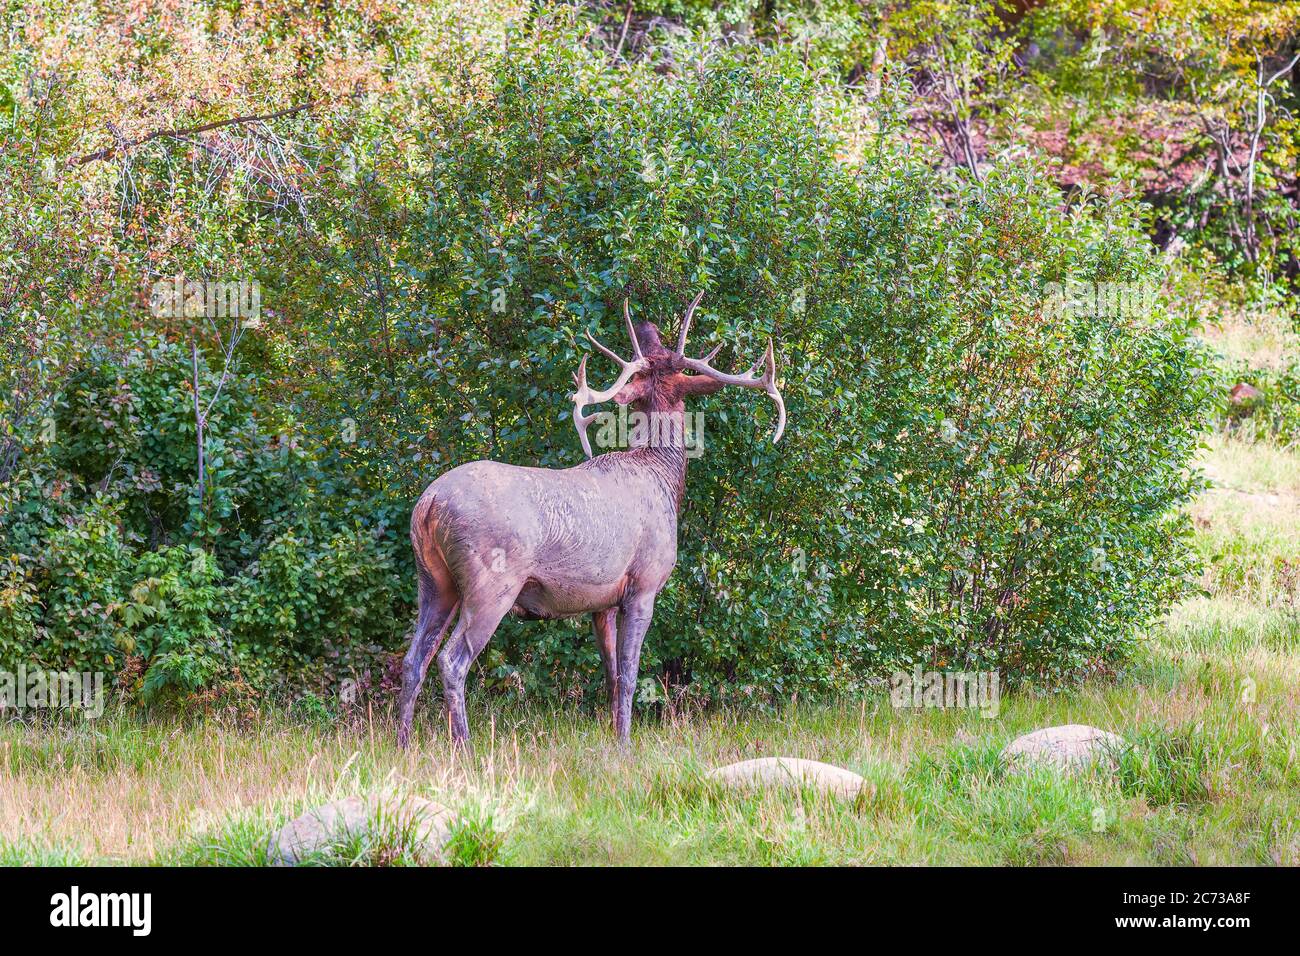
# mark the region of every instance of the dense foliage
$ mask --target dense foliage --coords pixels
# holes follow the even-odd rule
[[[379,688],[411,622],[414,585],[405,525],[418,492],[443,469],[480,457],[559,468],[581,460],[567,400],[587,328],[618,344],[622,296],[669,329],[697,288],[708,291],[692,336],[699,353],[722,343],[721,367],[743,368],[774,337],[791,421],[785,442],[769,445],[770,410],[748,394],[703,399],[706,454],[690,463],[678,569],[658,604],[643,663],[645,700],[657,696],[656,678],[715,700],[852,689],[901,665],[999,669],[1012,678],[1052,684],[1114,670],[1146,623],[1183,591],[1190,564],[1181,505],[1196,483],[1185,466],[1199,439],[1212,383],[1186,313],[1152,294],[1140,310],[1106,309],[1070,289],[1159,289],[1166,265],[1149,241],[1150,217],[1129,199],[1076,195],[1067,208],[1046,169],[1027,157],[997,157],[956,176],[912,146],[896,87],[868,100],[844,80],[844,49],[815,57],[797,43],[711,41],[709,30],[666,37],[656,56],[612,57],[597,14],[400,3],[330,5],[329,15],[288,4],[9,6],[0,119],[0,179],[9,270],[0,288],[5,357],[0,445],[0,658],[112,673],[140,698]],[[507,621],[480,661],[488,686],[529,694],[587,694],[597,685],[587,620],[547,625]],[[253,322],[151,309],[153,284],[174,275],[261,285],[261,312]]]

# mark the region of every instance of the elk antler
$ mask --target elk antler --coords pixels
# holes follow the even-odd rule
[[[629,302],[626,296],[623,303],[623,312],[625,319],[627,330],[632,343],[635,359],[640,359],[644,357],[643,351],[634,329],[629,309]]]
[[[679,334],[676,352],[680,355],[684,356],[684,351],[687,337],[692,319],[695,312],[705,293],[702,289],[691,302],[684,316]]]
[[[704,294],[702,289],[692,302],[684,317],[676,348],[685,368],[723,384],[753,388],[763,388],[776,403],[778,411],[778,423],[773,440],[774,444],[781,440],[786,422],[786,411],[783,399],[775,382],[775,361],[772,343],[769,338],[764,356],[742,375],[732,375],[718,371],[709,364],[723,346],[718,345],[707,355],[700,359],[693,359],[685,356],[684,349],[692,317]],[[762,376],[755,376],[761,364],[766,366]]]
[[[586,381],[586,354],[581,360],[578,372],[573,375],[577,390],[572,397],[574,404],[573,419],[587,458],[593,457],[586,429],[597,418],[597,414],[585,415],[585,406],[597,404],[613,399],[634,375],[648,365],[634,332],[625,299],[624,311],[636,358],[630,362],[625,360],[599,342],[588,330],[585,334],[597,350],[620,365],[622,370],[616,382],[606,390],[592,390]]]
[[[763,357],[742,375],[733,375],[719,372],[708,363],[718,351],[718,347],[702,360],[683,357],[683,363],[685,368],[724,384],[752,388],[763,388],[776,404],[778,411],[778,421],[773,443],[780,442],[786,423],[786,411],[783,399],[775,382],[775,362],[772,344],[769,340]],[[759,365],[765,365],[765,370],[761,376],[756,375]]]

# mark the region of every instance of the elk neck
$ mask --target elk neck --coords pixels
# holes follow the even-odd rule
[[[619,468],[632,468],[647,472],[653,476],[678,512],[684,496],[687,460],[687,450],[685,446],[685,415],[682,403],[678,402],[672,407],[657,407],[651,404],[638,402],[626,409],[630,418],[636,411],[646,416],[641,428],[630,428],[628,434],[629,446],[626,450],[614,451],[596,456],[588,462],[587,466],[604,470]]]

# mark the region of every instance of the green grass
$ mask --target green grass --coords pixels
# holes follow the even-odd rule
[[[791,703],[772,711],[719,711],[661,719],[640,714],[629,753],[614,746],[603,713],[476,699],[471,714],[476,750],[468,756],[449,749],[435,710],[422,709],[412,750],[398,752],[391,715],[373,711],[332,722],[322,711],[268,712],[245,724],[109,713],[96,722],[0,723],[0,864],[150,863],[200,865],[265,865],[270,832],[306,809],[346,795],[396,790],[445,803],[460,815],[444,857],[450,865],[859,864],[1300,864],[1300,611],[1292,568],[1300,565],[1300,451],[1215,438],[1207,451],[1207,470],[1221,484],[1193,506],[1198,547],[1207,561],[1204,596],[1188,600],[1153,628],[1139,655],[1117,681],[1084,686],[1063,695],[1005,695],[996,719],[956,710],[894,711],[884,696],[811,705]],[[998,755],[1020,733],[1063,723],[1088,723],[1119,733],[1132,745],[1114,770],[1067,777],[1048,770],[1008,774]],[[836,800],[808,790],[731,792],[704,777],[709,767],[772,754],[805,757],[845,766],[865,776],[869,786],[858,801]],[[413,865],[404,835],[378,828],[372,836],[350,839],[312,862],[333,865]]]
[[[995,720],[953,711],[895,712],[885,699],[786,707],[772,714],[716,713],[668,723],[640,720],[630,754],[612,745],[604,719],[575,711],[477,703],[475,754],[459,757],[442,741],[427,714],[412,753],[398,753],[387,717],[308,725],[271,713],[242,728],[211,720],[183,723],[107,714],[98,724],[35,730],[9,724],[3,731],[3,863],[104,862],[264,865],[269,832],[294,815],[331,798],[395,787],[445,803],[462,814],[446,856],[452,864],[843,864],[1300,863],[1300,770],[1292,743],[1298,731],[1295,692],[1261,676],[1254,703],[1243,702],[1236,681],[1254,671],[1222,661],[1213,675],[1185,657],[1170,691],[1133,678],[1057,696],[1012,695]],[[1065,722],[1087,722],[1122,732],[1135,746],[1115,772],[1068,777],[1049,771],[1008,774],[997,754],[1019,733]],[[870,781],[866,795],[852,803],[804,791],[730,792],[703,777],[707,767],[770,753],[799,755],[850,767]],[[354,840],[319,862],[341,865],[411,863],[399,840]]]

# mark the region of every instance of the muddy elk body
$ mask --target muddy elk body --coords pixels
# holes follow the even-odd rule
[[[437,656],[451,736],[460,743],[468,739],[464,686],[468,671],[507,613],[550,619],[590,614],[612,701],[614,731],[621,741],[628,739],[642,643],[652,617],[655,600],[676,564],[678,518],[686,474],[684,399],[709,393],[728,385],[763,389],[775,400],[779,415],[774,441],[779,441],[785,425],[785,406],[775,383],[775,363],[770,341],[763,357],[744,375],[721,374],[709,364],[719,349],[698,360],[684,356],[685,339],[702,292],[686,310],[675,351],[665,348],[654,324],[644,321],[634,327],[625,301],[624,312],[634,357],[626,361],[588,335],[596,349],[622,367],[615,384],[600,392],[587,386],[585,356],[575,376],[574,421],[589,461],[562,471],[476,460],[453,469],[429,485],[412,512],[411,534],[418,570],[419,616],[404,666],[400,708],[399,743],[408,743],[416,698],[432,659]],[[592,457],[586,429],[598,416],[586,414],[585,407],[612,400],[659,422],[637,446]]]

